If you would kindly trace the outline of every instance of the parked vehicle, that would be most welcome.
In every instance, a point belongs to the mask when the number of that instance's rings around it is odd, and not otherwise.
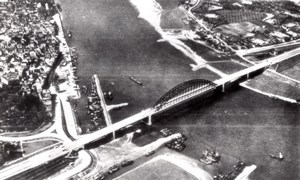
[[[109,167],[108,173],[111,174],[112,174],[119,170],[119,167],[118,166],[114,166],[110,168]]]
[[[56,4],[56,7],[61,13],[62,9],[62,8],[60,4]]]
[[[131,165],[135,162],[131,160],[126,160],[122,162],[121,165],[122,167],[126,167]]]
[[[148,152],[145,156],[147,157],[152,155],[156,152],[155,151],[152,151]]]

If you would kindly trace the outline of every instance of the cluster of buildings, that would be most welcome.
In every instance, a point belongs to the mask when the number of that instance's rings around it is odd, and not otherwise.
[[[1,29],[0,42],[0,87],[7,85],[16,80],[21,86],[20,92],[24,95],[28,95],[36,91],[44,101],[45,105],[51,110],[51,99],[50,92],[43,88],[47,82],[47,79],[53,67],[54,62],[57,61],[59,50],[59,41],[56,37],[57,31],[57,24],[53,21],[52,17],[55,12],[55,7],[52,0],[45,0],[40,2],[33,0],[34,1],[22,0],[15,1],[0,2],[0,11],[1,17],[0,25]]]
[[[58,77],[57,84],[56,84],[58,92],[64,94],[68,97],[72,99],[78,99],[81,95],[81,90],[79,86],[79,81],[77,76],[77,72],[78,68],[77,69],[78,63],[77,64],[78,57],[77,50],[74,48],[70,48],[66,45],[62,45],[62,43],[61,42],[60,48],[60,52],[62,52],[64,58],[59,65],[56,70],[56,73]]]
[[[296,33],[291,31],[284,31],[286,32],[280,31],[267,32],[264,30],[260,30],[262,31],[259,31],[248,33],[243,36],[224,35],[224,39],[227,44],[230,45],[233,49],[237,50],[244,49],[248,49],[257,47],[261,47],[270,45],[274,45],[283,43],[288,42],[299,39],[300,36]]]
[[[204,25],[213,31],[214,35],[211,36],[217,36],[217,39],[210,40],[210,35],[209,34],[213,32],[206,32],[201,29],[197,33],[200,37],[200,39],[208,42],[209,46],[219,51],[230,52],[222,42],[223,41],[235,50],[252,48],[278,44],[292,41],[300,38],[300,12],[292,2],[286,1],[276,1],[272,2],[264,1],[234,0],[230,1],[215,0],[213,1],[205,1],[198,9],[194,9],[193,12],[197,18],[202,19]],[[222,41],[218,42],[219,37]]]
[[[220,37],[223,35],[220,33],[215,33],[212,31],[203,27],[199,27],[196,31],[197,37],[194,39],[197,40],[204,41],[206,45],[207,45],[212,48],[217,52],[223,55],[233,55],[235,52],[230,48],[229,48],[227,44],[222,41]]]
[[[2,118],[0,124],[5,123],[8,127],[17,125],[20,128],[19,123],[24,124],[25,129],[27,120],[31,119],[30,125],[37,117],[41,110],[50,118],[53,114],[53,94],[63,88],[68,89],[77,97],[79,96],[76,72],[77,70],[77,56],[75,52],[70,50],[65,39],[56,5],[54,0],[0,0],[0,86],[1,92],[8,95],[5,97],[0,97],[6,105],[1,108],[7,108],[2,110]],[[22,99],[28,101],[32,100],[23,97],[34,97],[44,106],[35,113],[29,107],[28,112],[18,108],[18,103]],[[18,115],[19,118],[15,120],[11,117]],[[60,83],[60,79],[68,82],[67,83]],[[9,89],[17,89],[12,92]],[[36,101],[28,102],[34,104]],[[11,96],[9,93],[15,93]],[[27,103],[22,102],[23,105]]]

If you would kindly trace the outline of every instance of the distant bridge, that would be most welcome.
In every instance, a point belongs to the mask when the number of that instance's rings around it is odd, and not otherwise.
[[[241,56],[247,56],[263,54],[267,52],[270,52],[276,50],[280,51],[287,49],[295,48],[300,46],[300,40],[296,39],[298,40],[296,40],[289,42],[273,45],[262,47],[257,47],[249,49],[243,50],[237,50],[236,52]]]

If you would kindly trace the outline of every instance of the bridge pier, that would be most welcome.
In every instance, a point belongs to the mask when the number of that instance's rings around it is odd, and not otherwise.
[[[115,131],[112,132],[113,140],[117,139],[116,138],[116,134]]]
[[[275,70],[277,72],[279,65],[280,64],[277,64]]]
[[[148,117],[148,121],[147,125],[151,126],[152,124],[152,116],[150,114]]]

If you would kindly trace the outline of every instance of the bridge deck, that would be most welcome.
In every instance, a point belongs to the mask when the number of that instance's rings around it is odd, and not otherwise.
[[[286,53],[284,53],[278,56],[267,59],[260,63],[247,68],[235,73],[223,78],[222,78],[215,81],[213,82],[218,85],[218,86],[223,85],[229,82],[232,82],[240,78],[241,77],[257,71],[262,69],[270,67],[272,65],[277,64],[286,60],[287,60],[292,57],[296,56],[300,54],[300,48],[296,48],[298,49],[295,49]]]
[[[279,44],[275,45],[268,46],[262,47],[258,47],[245,50],[237,50],[237,52],[238,54],[243,56],[250,55],[263,52],[272,50],[276,49],[280,49],[296,46],[300,46],[300,40],[299,39],[289,42]]]
[[[83,136],[76,141],[68,145],[68,149],[73,150],[71,149],[76,149],[82,147],[86,144],[90,142],[96,141],[96,140],[118,130],[131,125],[140,121],[154,114],[154,110],[152,109],[147,109],[143,111],[141,111],[141,112],[123,120],[105,128],[101,130],[95,132],[88,135]]]

